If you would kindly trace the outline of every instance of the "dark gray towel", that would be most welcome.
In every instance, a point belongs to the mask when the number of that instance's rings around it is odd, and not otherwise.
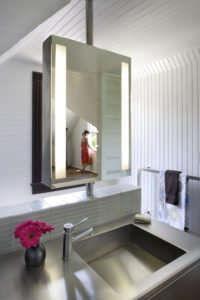
[[[167,203],[175,205],[178,205],[178,195],[179,177],[180,171],[168,170],[165,173],[165,185],[166,201]]]

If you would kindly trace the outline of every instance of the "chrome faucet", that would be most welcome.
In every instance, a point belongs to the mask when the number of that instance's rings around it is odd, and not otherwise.
[[[72,243],[81,239],[87,236],[92,234],[93,230],[92,226],[89,230],[88,230],[84,232],[77,236],[73,237],[73,229],[80,224],[88,220],[88,218],[86,218],[82,220],[75,224],[69,223],[64,224],[63,241],[63,260],[69,260],[72,248]]]

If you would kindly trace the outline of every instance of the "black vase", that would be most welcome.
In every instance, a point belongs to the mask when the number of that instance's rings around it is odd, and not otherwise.
[[[41,243],[37,243],[39,244],[35,247],[32,246],[32,247],[26,250],[25,254],[25,258],[26,266],[29,267],[37,267],[43,264],[45,260],[46,255],[46,251],[44,245]]]

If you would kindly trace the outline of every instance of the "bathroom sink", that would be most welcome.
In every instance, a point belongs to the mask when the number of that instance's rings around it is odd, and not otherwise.
[[[185,251],[145,231],[134,225],[130,224],[86,239],[73,244],[74,249],[96,273],[100,275],[103,280],[113,288],[117,292],[121,292],[137,283],[182,255],[186,253]]]

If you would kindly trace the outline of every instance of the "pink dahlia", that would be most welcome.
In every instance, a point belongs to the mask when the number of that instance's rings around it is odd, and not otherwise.
[[[47,232],[50,232],[56,228],[52,227],[54,226],[48,225],[44,222],[29,220],[22,223],[17,226],[14,233],[16,238],[19,238],[22,245],[24,247],[28,249],[32,246],[35,248],[40,240],[40,237]]]
[[[22,246],[28,249],[32,246],[35,247],[36,247],[40,240],[40,237],[42,234],[39,227],[34,225],[28,225],[22,232],[20,236],[20,239]]]
[[[19,238],[22,231],[28,226],[35,223],[33,222],[35,221],[29,220],[27,221],[26,221],[22,223],[17,226],[14,233],[16,238]]]
[[[55,229],[53,226],[49,225],[45,225],[47,224],[41,226],[41,230],[43,234],[46,234],[46,232],[50,232]]]

